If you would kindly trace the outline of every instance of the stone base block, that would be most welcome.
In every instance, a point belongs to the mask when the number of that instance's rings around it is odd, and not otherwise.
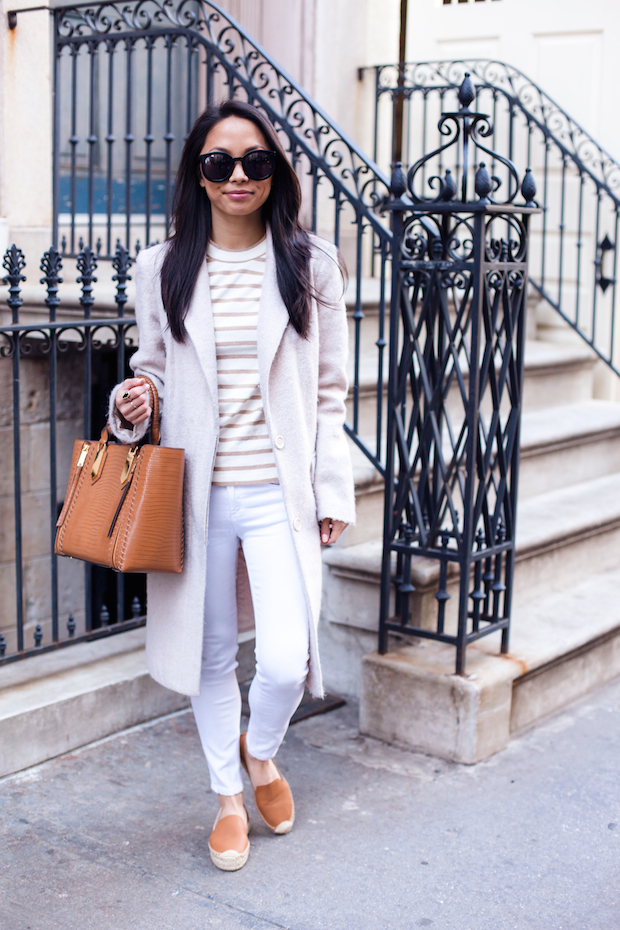
[[[189,697],[164,689],[150,677],[146,669],[144,649],[146,631],[144,627],[95,641],[80,643],[10,664],[0,669],[0,777],[25,769],[127,728],[189,706]],[[249,631],[239,635],[238,679],[245,682],[254,674],[254,632]]]
[[[513,680],[522,672],[521,664],[511,658],[483,655],[470,648],[468,652],[468,675],[464,677],[454,675],[454,647],[423,640],[415,645],[402,646],[397,652],[380,655],[376,652],[363,657],[360,714],[360,733],[451,761],[472,764],[487,758],[505,747],[510,740]]]
[[[3,669],[5,687],[0,691],[0,777],[16,772],[126,728],[187,706],[188,700],[185,696],[167,690],[150,678],[146,669],[143,645],[144,630],[137,630],[102,641],[81,644],[28,660]],[[29,669],[34,677],[22,680]]]

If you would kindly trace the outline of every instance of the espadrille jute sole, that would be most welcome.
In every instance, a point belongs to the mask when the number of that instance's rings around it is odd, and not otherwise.
[[[228,871],[236,871],[243,867],[247,861],[250,850],[250,843],[248,839],[245,849],[240,852],[234,849],[230,849],[222,851],[218,851],[212,848],[210,840],[208,844],[211,860],[215,866],[221,870]],[[250,821],[246,810],[246,833],[249,834],[250,826]],[[220,820],[221,810],[217,815],[214,825],[213,830],[214,832]],[[222,820],[227,818],[221,818]]]
[[[262,816],[258,810],[259,815],[270,829],[272,829],[275,834],[279,835],[283,835],[288,833],[292,829],[294,822],[295,816],[295,812],[294,803],[293,803],[291,819],[286,821],[281,822],[278,826],[274,828],[269,825]]]
[[[228,871],[233,871],[241,869],[246,863],[249,855],[250,845],[249,840],[245,851],[241,853],[232,850],[228,850],[222,853],[215,852],[209,844],[209,850],[212,863],[221,870]]]

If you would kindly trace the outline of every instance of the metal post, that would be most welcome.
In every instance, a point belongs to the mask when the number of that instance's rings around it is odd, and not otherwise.
[[[406,189],[406,181],[401,165],[397,164],[393,171],[390,191],[394,199],[390,204],[392,215],[392,276],[391,287],[387,420],[383,542],[381,578],[379,632],[379,653],[384,654],[387,650],[387,629],[386,624],[388,619],[391,587],[391,543],[395,535],[394,518],[394,467],[395,463],[394,414],[398,404],[397,385],[400,320],[400,298],[401,284],[400,261],[400,245],[402,237],[402,217],[407,205],[402,200],[402,195]]]
[[[405,94],[404,90],[406,54],[406,40],[407,18],[408,0],[401,0],[400,5],[399,57],[398,74],[398,85],[394,97],[393,138],[393,152],[392,159],[394,167],[397,163],[402,163],[404,102]]]
[[[459,566],[460,571],[456,669],[456,674],[464,674],[469,607],[469,590],[473,547],[476,528],[473,522],[474,497],[478,473],[479,385],[480,327],[481,305],[484,286],[482,262],[484,213],[477,213],[474,219],[474,250],[473,293],[471,309],[469,391],[468,406],[466,417],[467,424],[466,465],[466,479],[463,503],[463,526],[461,536]]]
[[[528,215],[535,211],[535,186],[528,168],[522,184],[523,206],[513,204],[519,190],[517,170],[504,156],[489,149],[485,141],[493,133],[490,117],[470,108],[476,93],[467,74],[459,91],[460,110],[443,114],[439,123],[440,135],[450,141],[416,161],[406,178],[399,164],[392,175],[391,200],[381,205],[392,212],[392,283],[383,549],[378,649],[385,653],[389,632],[447,642],[456,647],[455,673],[465,674],[467,644],[493,632],[502,631],[502,649],[507,650],[514,558],[523,362]],[[438,561],[436,626],[429,628],[429,613],[416,617],[411,568],[415,556]],[[452,146],[454,159],[463,158],[458,202],[456,181],[448,167],[442,179],[431,162]],[[510,178],[505,201],[494,202],[498,186],[476,154],[479,148],[497,169],[503,165]],[[447,612],[455,572],[450,572],[451,562],[459,574],[457,615]],[[468,199],[469,164],[477,164],[474,187],[476,199]],[[388,617],[391,587],[395,587],[394,617]],[[396,554],[397,574],[391,579],[391,555]],[[432,190],[431,196],[419,190],[420,180]],[[507,400],[510,406],[508,419],[503,414]]]
[[[13,380],[13,444],[15,544],[16,617],[17,621],[17,648],[20,653],[24,648],[23,576],[22,551],[21,470],[20,394],[20,369],[21,335],[17,330],[13,335],[12,356]],[[22,251],[13,244],[6,252],[2,264],[7,274],[2,280],[2,284],[9,285],[9,296],[7,301],[12,313],[12,323],[16,326],[19,322],[19,309],[22,304],[20,283],[26,279],[22,272],[26,264]]]

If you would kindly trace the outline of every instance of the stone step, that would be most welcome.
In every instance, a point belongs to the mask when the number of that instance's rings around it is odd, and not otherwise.
[[[524,368],[523,409],[527,411],[568,405],[591,400],[594,392],[594,372],[597,359],[587,346],[527,341],[526,346]],[[360,357],[358,424],[357,433],[363,436],[376,435],[377,419],[378,353],[374,345],[365,350]],[[347,421],[353,426],[354,402],[353,381],[354,369],[353,346],[351,341],[348,366],[349,388],[347,403]],[[449,394],[448,405],[455,417],[462,415],[463,405],[456,385]],[[384,351],[383,380],[383,424],[387,409],[387,355]]]
[[[349,441],[353,466],[353,473],[355,488],[356,514],[356,525],[348,527],[341,536],[337,544],[339,546],[350,546],[365,542],[374,538],[383,531],[384,483],[381,475],[353,442]]]
[[[154,681],[147,672],[144,653],[145,631],[144,627],[90,642],[79,643],[4,666],[0,674],[0,777],[22,770],[121,730],[188,706],[189,700],[186,696],[167,690]],[[240,681],[250,674],[253,661],[253,632],[240,635],[239,670]]]
[[[620,472],[620,404],[592,399],[573,404],[525,412],[522,421],[519,497],[522,501],[546,492],[563,488],[595,478]],[[383,517],[383,482],[381,476],[359,448],[351,440],[350,445],[356,490],[357,512],[357,524],[346,531],[338,545],[348,546],[371,540],[381,532]],[[376,451],[373,437],[362,437],[372,451]]]
[[[563,488],[594,478],[620,472],[620,404],[592,399],[569,405],[527,411],[522,418],[519,482],[519,498],[523,500],[554,489]]]
[[[615,474],[527,499],[521,503],[518,516],[513,605],[516,609],[587,580],[591,574],[616,567],[620,548],[620,474]],[[359,693],[359,670],[362,656],[375,647],[378,624],[382,540],[378,538],[354,546],[333,548],[324,552],[324,592],[322,614],[322,634],[328,687],[338,693]],[[416,589],[411,598],[412,623],[423,628],[434,628],[437,605],[434,595],[438,587],[439,567],[438,561],[415,557],[412,561],[412,583]],[[449,575],[448,591],[451,596],[446,608],[446,630],[455,631],[458,602],[458,575],[455,571]]]
[[[382,656],[372,652],[363,659],[360,716],[360,732],[452,761],[473,764],[506,747],[510,737],[620,674],[620,569],[597,574],[561,594],[549,596],[514,612],[509,654],[500,656],[497,633],[468,647],[466,676],[454,675],[454,648],[425,640],[415,640]]]

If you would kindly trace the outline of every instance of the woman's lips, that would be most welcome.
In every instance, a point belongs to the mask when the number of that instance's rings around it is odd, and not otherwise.
[[[226,192],[226,196],[234,200],[242,200],[247,198],[252,195],[250,191],[229,191],[231,192]]]

